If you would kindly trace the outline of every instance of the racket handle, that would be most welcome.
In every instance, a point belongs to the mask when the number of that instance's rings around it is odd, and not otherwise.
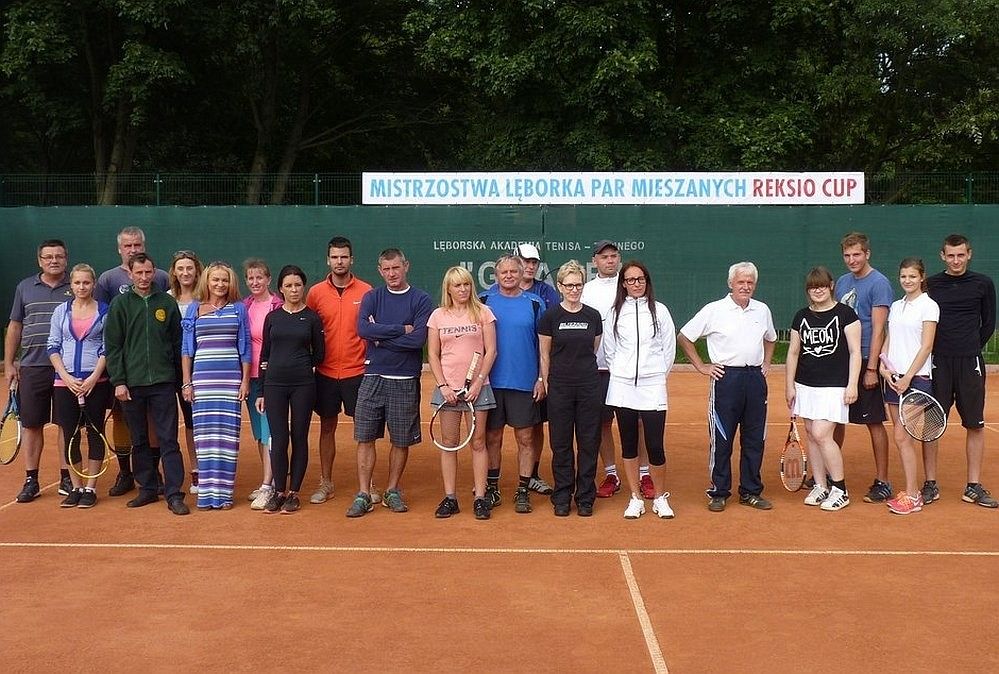
[[[78,401],[79,406],[81,406],[81,407],[85,405],[85,396],[83,395],[79,395],[77,399]]]

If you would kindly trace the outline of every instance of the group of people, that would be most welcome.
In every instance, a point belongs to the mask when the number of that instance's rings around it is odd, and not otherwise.
[[[5,376],[20,392],[26,481],[16,501],[28,503],[40,494],[38,471],[45,425],[53,416],[62,431],[61,506],[87,508],[97,504],[96,475],[105,457],[95,441],[86,457],[68,454],[82,403],[92,419],[103,419],[107,409],[129,433],[114,433],[120,469],[109,496],[139,491],[126,505],[136,508],[165,499],[171,513],[187,515],[177,413],[183,414],[190,473],[188,488],[201,510],[232,509],[244,403],[261,463],[261,484],[249,494],[251,509],[284,514],[298,512],[309,458],[309,432],[313,411],[319,418],[319,484],[307,501],[318,505],[332,498],[339,415],[354,417],[358,488],[345,515],[361,518],[378,503],[396,513],[409,510],[400,487],[410,448],[422,442],[420,381],[425,347],[436,386],[430,403],[454,429],[463,415],[476,415],[471,443],[474,517],[486,520],[501,502],[500,477],[504,430],[511,426],[517,449],[516,513],[532,513],[531,492],[549,497],[555,516],[592,516],[595,499],[612,497],[620,488],[612,421],[616,419],[628,499],[623,517],[634,520],[650,509],[662,519],[674,517],[666,485],[667,380],[678,345],[699,373],[710,377],[708,510],[722,512],[731,496],[733,439],[740,433],[739,504],[769,510],[761,475],[767,414],[767,377],[777,337],[770,309],[754,297],[759,272],[751,261],[730,266],[727,296],[706,305],[677,331],[668,307],[656,299],[652,273],[640,260],[624,262],[614,241],[597,241],[591,250],[595,279],[574,259],[557,269],[554,288],[537,278],[541,255],[528,243],[495,261],[496,283],[478,294],[469,270],[455,265],[444,272],[437,309],[429,294],[408,284],[409,261],[401,250],[389,247],[377,257],[382,286],[375,288],[353,275],[353,244],[339,235],[327,242],[328,275],[310,287],[302,268],[284,265],[272,291],[270,269],[262,259],[247,259],[242,270],[249,296],[240,298],[238,277],[229,262],[203,263],[192,250],[177,251],[165,271],[146,253],[143,230],[128,226],[117,235],[121,264],[99,275],[86,263],[68,268],[68,249],[62,241],[46,240],[37,249],[40,271],[17,285],[5,343]],[[868,237],[851,232],[841,243],[848,272],[834,282],[829,270],[817,266],[804,279],[808,304],[792,319],[785,394],[790,413],[804,420],[814,481],[804,503],[834,512],[850,504],[841,450],[845,423],[866,424],[873,444],[876,477],[864,501],[886,503],[894,514],[914,513],[937,498],[935,443],[923,446],[925,482],[919,487],[916,447],[898,423],[898,397],[912,386],[933,392],[948,412],[955,401],[967,433],[968,483],[962,499],[990,508],[999,505],[980,482],[983,449],[985,370],[980,351],[995,329],[995,292],[990,278],[967,269],[972,253],[968,239],[952,234],[941,247],[946,270],[927,279],[922,261],[907,257],[898,268],[904,297],[894,302],[890,282],[871,266]],[[447,518],[459,513],[456,453],[440,451],[443,495],[434,516]],[[905,476],[906,487],[895,495],[888,480],[888,441],[883,423],[890,414]],[[389,435],[388,478],[383,492],[374,487],[376,442]],[[546,423],[551,447],[553,486],[539,474]],[[707,363],[695,344],[706,340]],[[597,486],[598,457],[603,461],[603,478]]]

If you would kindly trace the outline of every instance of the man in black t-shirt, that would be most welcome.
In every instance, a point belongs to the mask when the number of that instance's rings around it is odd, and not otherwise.
[[[980,480],[984,449],[985,364],[980,352],[995,331],[996,301],[994,283],[988,276],[967,270],[973,252],[968,239],[962,235],[953,234],[945,238],[940,255],[947,268],[928,279],[928,294],[940,306],[940,317],[933,348],[932,379],[933,393],[948,413],[955,402],[966,432],[967,484],[961,499],[988,508],[999,508],[999,503],[982,485]],[[923,444],[923,452],[926,480],[921,491],[925,505],[940,498],[936,478],[938,441]]]

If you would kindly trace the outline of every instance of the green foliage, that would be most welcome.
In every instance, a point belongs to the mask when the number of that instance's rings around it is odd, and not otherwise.
[[[121,154],[131,168],[198,171],[263,169],[279,171],[296,162],[302,170],[345,171],[361,169],[724,170],[852,169],[878,176],[904,171],[993,169],[999,148],[999,0],[717,0],[705,4],[670,0],[369,0],[361,3],[312,0],[254,0],[196,3],[189,0],[14,0],[0,8],[0,110],[7,124],[0,131],[0,170],[86,171],[113,155],[110,141],[120,131],[135,155]]]

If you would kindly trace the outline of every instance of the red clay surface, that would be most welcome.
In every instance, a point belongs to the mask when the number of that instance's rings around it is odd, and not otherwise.
[[[106,495],[114,470],[101,479],[99,505],[90,511],[58,508],[55,429],[49,428],[42,468],[43,496],[31,504],[10,504],[24,477],[20,462],[0,469],[0,662],[5,672],[74,669],[180,671],[218,664],[230,670],[495,671],[656,671],[648,644],[658,644],[669,672],[804,672],[823,662],[844,672],[885,666],[913,671],[998,670],[999,658],[993,646],[999,595],[999,512],[961,502],[964,480],[963,431],[952,424],[941,445],[940,500],[914,516],[898,517],[860,499],[874,475],[866,430],[851,426],[847,438],[847,477],[854,504],[837,514],[801,506],[803,495],[783,491],[775,467],[786,430],[782,372],[771,374],[770,433],[764,476],[775,510],[763,513],[731,503],[723,514],[706,511],[706,382],[693,372],[675,372],[670,377],[670,412],[667,430],[668,485],[677,519],[624,521],[625,493],[597,502],[594,518],[555,518],[545,498],[534,496],[534,514],[516,515],[511,504],[516,477],[512,437],[504,450],[503,503],[486,523],[471,515],[470,462],[464,449],[458,476],[462,513],[447,521],[432,517],[441,493],[437,450],[427,441],[412,450],[403,486],[411,511],[400,515],[381,508],[356,521],[343,517],[356,486],[351,425],[340,424],[334,500],[288,516],[253,513],[243,497],[259,480],[259,460],[245,430],[236,509],[173,517],[162,503],[133,511]],[[651,624],[644,633],[618,551],[625,551]],[[999,491],[995,452],[999,430],[989,428],[983,482]],[[318,478],[316,447],[303,493],[306,501]],[[381,443],[375,483],[384,486],[387,454]],[[993,385],[985,418],[994,420],[999,391]],[[900,484],[902,474],[893,448],[891,478]],[[424,377],[425,401],[434,383]]]

